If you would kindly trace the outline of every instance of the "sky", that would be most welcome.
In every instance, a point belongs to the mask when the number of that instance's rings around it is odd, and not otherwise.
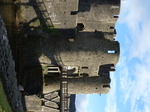
[[[119,18],[116,24],[117,35],[116,40],[120,42],[120,58],[118,63],[116,66],[116,72],[112,73],[111,74],[111,90],[107,95],[103,94],[100,96],[99,94],[89,95],[77,95],[76,104],[77,111],[75,112],[150,112],[150,57],[150,4],[150,0],[125,0],[121,2],[121,9],[120,13]]]

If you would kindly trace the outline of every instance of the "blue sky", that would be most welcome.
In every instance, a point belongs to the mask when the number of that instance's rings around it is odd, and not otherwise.
[[[116,40],[120,42],[120,50],[121,48],[120,58],[119,62],[116,67],[116,72],[111,74],[111,92],[105,95],[78,95],[76,100],[77,112],[150,112],[150,0],[124,0],[126,1],[122,1],[121,6],[120,17],[116,25],[117,33],[117,35]]]

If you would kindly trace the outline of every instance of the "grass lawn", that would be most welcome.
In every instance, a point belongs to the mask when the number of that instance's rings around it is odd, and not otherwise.
[[[7,98],[4,92],[3,87],[1,81],[0,82],[0,112],[12,112],[7,100]]]

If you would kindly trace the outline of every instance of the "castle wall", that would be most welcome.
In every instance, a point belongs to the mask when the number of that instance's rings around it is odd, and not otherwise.
[[[63,1],[57,0],[49,2],[46,0],[43,3],[42,0],[34,0],[32,1],[26,0],[27,5],[29,1],[30,5],[28,10],[25,5],[21,5],[24,13],[22,15],[25,20],[28,16],[27,22],[27,28],[29,32],[25,32],[25,37],[26,35],[27,40],[31,40],[30,45],[34,48],[33,50],[29,47],[30,52],[35,51],[36,57],[39,61],[39,65],[41,63],[49,66],[53,66],[62,68],[64,66],[75,67],[75,75],[85,75],[89,76],[88,82],[92,76],[99,76],[103,70],[99,71],[100,67],[103,65],[116,65],[118,61],[119,57],[119,42],[115,41],[116,32],[114,27],[118,17],[119,11],[120,0],[79,0],[79,7],[77,6],[78,0],[70,0]],[[51,73],[52,77],[44,77],[44,83],[43,89],[44,93],[51,91],[56,90],[60,88],[59,82],[60,78]],[[75,28],[81,26],[77,23],[80,23],[84,25],[83,29],[77,33]],[[82,81],[82,78],[76,79],[72,78],[75,80],[70,79],[72,85],[77,81],[78,82]],[[33,57],[35,59],[34,55],[29,55],[32,59],[28,61],[28,65],[32,65]],[[32,9],[32,13],[31,18],[28,17],[29,13],[29,8]],[[95,85],[87,89],[94,91],[96,83],[95,81]],[[73,42],[68,41],[67,37],[75,39]],[[27,52],[22,52],[22,56],[29,54],[28,49]],[[33,24],[35,24],[36,18],[39,22],[37,26]],[[30,33],[30,29],[34,31],[33,35],[31,36],[32,31]],[[45,31],[45,27],[48,28],[48,32]],[[99,94],[100,90],[94,92]],[[38,44],[36,41],[34,41],[40,39]],[[52,29],[53,25],[56,30]],[[53,33],[57,33],[57,35],[53,35]],[[85,92],[81,90],[81,94]],[[71,89],[74,86],[70,85]],[[105,72],[107,73],[110,71],[108,70]],[[78,87],[78,94],[80,89]],[[113,53],[109,53],[110,50]],[[84,84],[87,84],[86,80]],[[84,86],[81,83],[80,86]],[[42,27],[44,29],[39,29]],[[33,40],[32,36],[35,38]],[[25,46],[30,46],[28,44]],[[59,31],[63,31],[60,33]],[[24,2],[24,0],[21,1]]]
[[[108,77],[83,77],[79,78],[73,78],[63,79],[66,80],[68,83],[68,93],[71,94],[93,94],[95,93],[99,94],[97,93],[101,94],[99,93],[105,94],[109,92],[110,88],[110,78]],[[45,77],[45,82],[46,86],[43,86],[43,93],[49,93],[47,92],[52,91],[59,90],[60,86],[60,82],[57,78],[54,82],[54,78],[52,81],[51,78],[46,77],[48,78],[46,79]]]

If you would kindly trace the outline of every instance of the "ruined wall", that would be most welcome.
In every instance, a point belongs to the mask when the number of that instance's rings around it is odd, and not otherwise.
[[[0,15],[0,78],[2,82],[3,86],[4,89],[9,102],[13,112],[23,112],[23,108],[21,100],[21,96],[20,92],[18,88],[15,69],[15,64],[13,60],[12,55],[9,44],[7,36],[7,32],[2,19]]]
[[[74,78],[62,79],[65,80],[68,82],[68,93],[71,94],[97,94],[99,93],[104,94],[108,93],[110,89],[110,85],[109,85],[111,80],[110,79],[109,77],[100,77],[97,76],[93,77],[88,77]],[[50,91],[54,91],[59,89],[60,87],[60,80],[57,79],[53,80],[49,77],[50,78],[46,77],[48,78],[45,78],[46,86],[43,86],[43,93],[48,93]]]
[[[25,30],[23,30],[23,36],[25,35],[24,39],[28,40],[24,43],[24,48],[21,49],[20,48],[21,53],[20,57],[27,57],[22,59],[22,62],[28,62],[27,67],[31,67],[35,58],[39,65],[44,64],[47,66],[61,67],[66,66],[76,66],[76,75],[80,78],[80,74],[85,74],[88,76],[97,76],[101,75],[105,68],[99,71],[102,65],[116,65],[118,61],[119,55],[119,42],[115,41],[116,32],[114,27],[118,17],[120,6],[120,0],[87,0],[70,0],[63,1],[59,0],[54,1],[44,0],[22,0],[20,5],[21,9],[21,15],[24,20],[19,23],[23,22]],[[47,80],[44,76],[43,83],[43,87],[44,91],[50,91],[55,90],[60,88],[59,83],[60,80],[59,77],[56,79],[57,87],[55,87],[54,80],[49,80],[50,76]],[[75,29],[74,31],[76,32],[76,27],[78,30],[77,35],[75,35],[69,30]],[[66,37],[73,38],[75,41],[70,42]],[[53,73],[49,74],[43,74],[44,75],[49,75],[53,77],[57,77]],[[31,77],[25,67],[24,71],[26,71],[27,77]],[[82,23],[84,28],[80,31],[78,27],[82,26]],[[65,34],[63,36],[58,30],[62,30]],[[58,35],[52,35],[53,31],[58,33]],[[29,49],[25,51],[27,52],[22,52],[25,47]],[[106,73],[109,78],[109,68]],[[82,78],[77,80],[82,82]],[[45,28],[45,24],[48,29],[47,31]],[[113,51],[113,53],[109,53],[108,51]],[[28,47],[30,46],[34,46],[33,48]],[[51,29],[53,26],[55,30]],[[32,53],[35,52],[36,56]],[[28,59],[30,61],[24,61]],[[42,69],[46,69],[43,66]],[[52,88],[47,86],[52,86],[53,90]],[[39,40],[39,43],[36,41]],[[31,12],[30,14],[29,9]],[[44,32],[49,31],[46,33]],[[31,73],[35,74],[34,72]]]

